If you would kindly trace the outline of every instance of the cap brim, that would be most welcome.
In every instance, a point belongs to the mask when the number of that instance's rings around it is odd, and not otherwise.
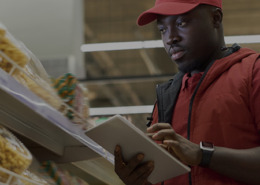
[[[192,4],[173,2],[169,2],[167,3],[163,3],[159,4],[148,10],[144,12],[138,17],[137,22],[138,25],[141,26],[145,25],[157,19],[157,15],[177,15],[181,14],[186,13],[191,10],[198,6],[200,4]]]

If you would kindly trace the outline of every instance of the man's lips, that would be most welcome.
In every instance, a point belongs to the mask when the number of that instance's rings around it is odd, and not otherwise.
[[[171,53],[171,55],[170,55],[172,60],[176,61],[183,57],[185,53],[185,51],[183,50],[178,49],[177,51],[177,49],[173,49]]]

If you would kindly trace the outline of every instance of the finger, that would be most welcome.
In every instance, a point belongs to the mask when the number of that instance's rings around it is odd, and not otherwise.
[[[153,124],[153,125],[147,128],[147,132],[150,133],[151,133],[164,129],[170,129],[171,127],[171,125],[167,123],[156,123],[158,124]]]
[[[143,176],[138,179],[137,178],[137,183],[135,184],[140,184],[145,185],[150,184],[152,184],[147,181],[149,180],[147,180],[150,175],[153,171],[153,169],[152,169],[148,171],[146,171],[143,175]],[[144,179],[146,180],[143,180]]]
[[[148,176],[151,174],[154,169],[154,163],[153,161],[149,161],[147,162],[141,166],[137,168],[135,172],[132,174],[131,174],[134,179],[136,179],[135,183],[133,184],[142,184],[147,181]]]
[[[173,148],[168,148],[168,151],[172,156],[181,161],[181,160],[178,155],[174,152],[175,151],[171,149]]]
[[[179,147],[179,142],[175,140],[165,140],[164,139],[163,144],[167,145],[169,153],[170,152],[172,152],[177,153],[175,152]]]
[[[167,145],[167,149],[169,153],[175,157],[180,160],[180,158],[179,158],[177,153],[176,152],[176,151],[179,146],[179,142],[174,140],[165,140],[163,141],[164,145]]]
[[[140,153],[141,154],[138,154],[135,156],[130,160],[129,160],[127,165],[126,166],[126,172],[129,174],[134,171],[135,171],[135,168],[142,163],[142,162],[144,158],[144,154]]]
[[[147,135],[149,138],[153,138],[151,137],[155,134],[153,133],[146,133],[146,137]]]
[[[123,159],[121,148],[119,145],[116,145],[114,152],[115,162],[115,169],[116,171],[122,169],[124,166],[125,168],[125,163]]]
[[[167,146],[175,148],[179,146],[179,142],[176,140],[165,139],[164,141],[163,139],[163,144],[167,145]]]
[[[159,144],[163,149],[168,150],[168,146],[165,144]]]
[[[176,137],[176,133],[173,129],[169,128],[171,129],[164,129],[159,131],[152,136],[153,141],[154,140],[158,140],[162,141],[166,139],[175,139]]]
[[[164,140],[162,145],[161,143],[161,145],[162,147],[168,151],[171,155],[180,160],[180,159],[176,153],[173,148],[175,146],[177,146],[177,141],[169,140]]]

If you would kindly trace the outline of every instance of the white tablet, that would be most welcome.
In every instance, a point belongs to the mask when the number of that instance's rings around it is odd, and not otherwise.
[[[144,161],[153,160],[155,168],[147,180],[153,184],[190,172],[190,168],[182,163],[177,159],[171,155],[164,149],[157,144],[144,133],[133,124],[123,117],[119,115],[115,115],[102,123],[93,128],[92,128],[85,133],[86,135],[100,145],[105,149],[112,154],[114,153],[114,149],[117,144],[121,146],[123,155],[126,161],[133,157],[135,155],[142,152],[145,156]]]

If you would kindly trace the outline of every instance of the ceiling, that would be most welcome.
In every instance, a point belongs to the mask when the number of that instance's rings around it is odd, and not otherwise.
[[[156,84],[168,80],[177,70],[176,66],[170,61],[163,48],[158,48],[154,49],[147,49],[115,51],[90,52],[85,54],[85,65],[87,73],[87,78],[81,82],[86,84],[90,92],[90,107],[108,107],[146,105],[152,105],[156,99],[155,90]],[[84,15],[85,25],[84,29],[85,43],[93,43],[116,42],[133,41],[156,40],[161,39],[154,23],[142,27],[136,26],[136,20],[141,12],[153,6],[154,0],[133,0],[129,1],[123,0],[84,0]],[[224,22],[224,30],[225,36],[242,35],[260,35],[260,0],[227,0],[223,2]],[[131,115],[133,122],[137,124],[140,128],[145,128],[147,114]],[[260,43],[258,44],[241,44],[242,46],[251,48],[260,52]]]

